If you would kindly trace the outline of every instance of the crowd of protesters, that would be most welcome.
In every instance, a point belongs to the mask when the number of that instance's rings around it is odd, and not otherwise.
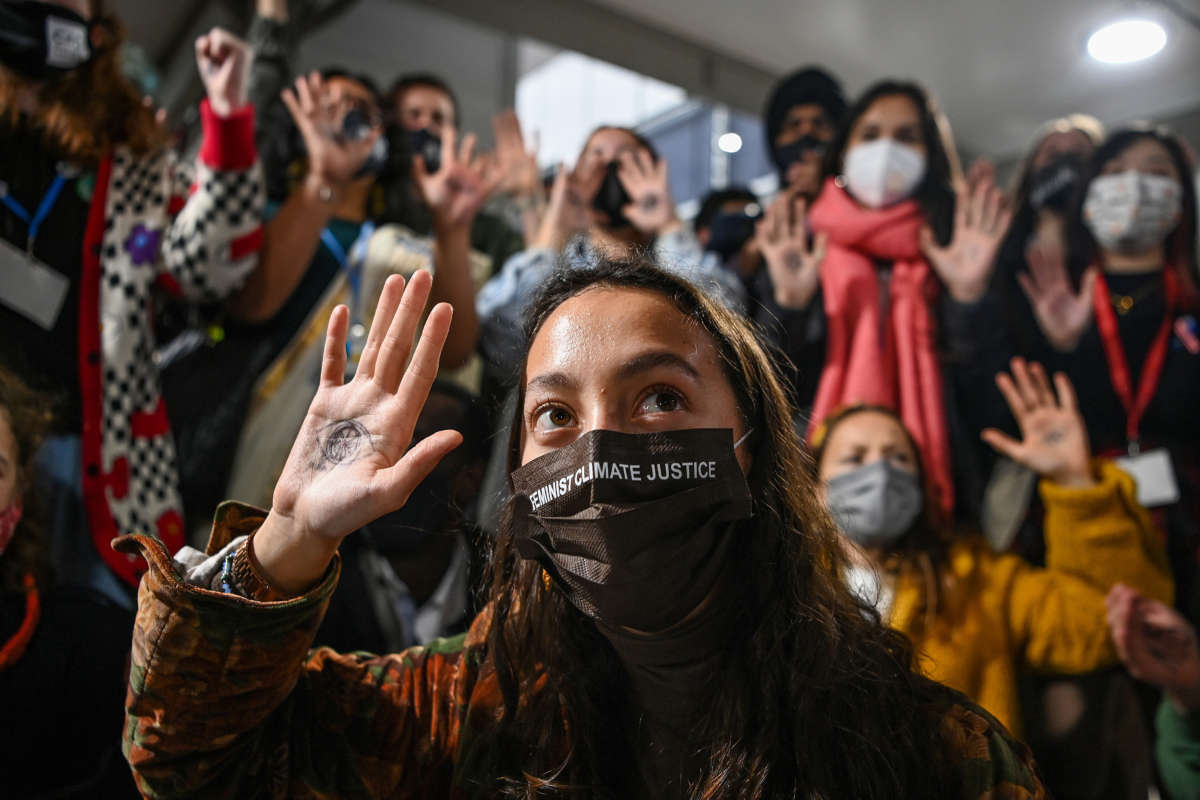
[[[435,72],[401,75],[385,88],[348,64],[295,75],[296,25],[284,0],[259,0],[248,32],[211,31],[195,43],[205,94],[191,145],[181,144],[121,70],[122,27],[104,0],[0,3],[0,705],[0,795],[16,797],[919,797],[1200,798],[1200,294],[1195,153],[1169,129],[1139,122],[1107,130],[1082,112],[1044,123],[1005,189],[987,160],[963,169],[950,125],[927,86],[886,76],[850,99],[830,70],[806,66],[778,82],[762,112],[779,189],[768,198],[736,186],[710,192],[691,221],[679,218],[665,159],[638,130],[605,124],[589,135],[575,163],[544,173],[513,111],[496,114],[490,151],[465,129],[454,89]]]

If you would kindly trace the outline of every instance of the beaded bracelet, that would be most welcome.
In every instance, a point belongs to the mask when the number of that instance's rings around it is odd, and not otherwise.
[[[231,550],[223,559],[220,577],[220,584],[222,592],[229,594],[238,594],[233,582],[233,562],[236,551]]]

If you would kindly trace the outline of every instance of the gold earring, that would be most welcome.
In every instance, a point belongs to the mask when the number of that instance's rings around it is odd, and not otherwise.
[[[541,575],[542,581],[544,587],[548,592],[551,588],[552,579],[548,572],[543,568],[541,571]]]

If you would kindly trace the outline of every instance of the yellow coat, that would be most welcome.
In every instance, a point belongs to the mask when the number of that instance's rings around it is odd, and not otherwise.
[[[1021,726],[1016,679],[1019,665],[1050,673],[1083,673],[1115,663],[1116,657],[1106,622],[1105,594],[1111,586],[1121,581],[1147,596],[1169,604],[1173,601],[1173,585],[1160,535],[1147,512],[1137,504],[1134,480],[1110,462],[1098,461],[1095,468],[1100,483],[1089,489],[1069,489],[1044,481],[1040,487],[1045,506],[1046,568],[1035,568],[1013,554],[994,554],[982,539],[974,537],[956,543],[951,549],[934,614],[925,611],[926,579],[918,569],[904,569],[898,575],[888,623],[913,641],[923,673],[960,691],[994,715],[1019,737]]]

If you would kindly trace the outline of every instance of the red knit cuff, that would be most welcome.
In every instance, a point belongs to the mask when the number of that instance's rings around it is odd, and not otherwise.
[[[216,170],[229,171],[247,171],[254,163],[257,157],[254,134],[254,106],[247,104],[227,117],[220,117],[212,109],[207,98],[202,101],[200,108],[203,132],[200,159],[208,166]]]

